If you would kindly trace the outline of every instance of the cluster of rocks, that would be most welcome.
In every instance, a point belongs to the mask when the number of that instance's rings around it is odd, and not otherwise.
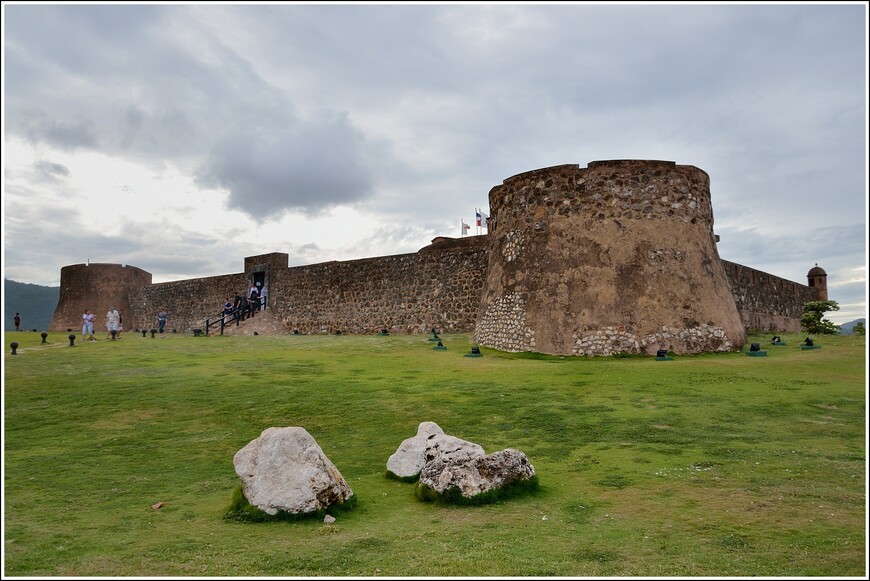
[[[432,490],[441,495],[447,495],[457,491],[464,499],[472,499],[482,494],[503,489],[513,483],[532,479],[535,475],[535,470],[524,453],[510,448],[487,455],[480,445],[446,434],[435,422],[421,422],[416,435],[403,441],[395,453],[388,458],[387,469],[389,475],[403,480],[418,479],[417,486]]]
[[[281,511],[295,515],[312,513],[345,503],[353,497],[353,492],[343,477],[310,434],[302,427],[270,427],[234,455],[233,464],[242,484],[242,493],[249,504],[269,515],[276,515]],[[399,479],[418,479],[418,485],[441,494],[459,492],[464,498],[471,499],[481,494],[502,489],[512,483],[532,479],[536,473],[525,454],[517,450],[507,449],[487,455],[480,445],[448,435],[435,422],[424,422],[419,425],[416,436],[405,440],[387,462],[388,473]]]

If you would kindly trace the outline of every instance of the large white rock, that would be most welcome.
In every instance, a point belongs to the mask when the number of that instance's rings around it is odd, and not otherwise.
[[[244,495],[250,504],[271,515],[284,511],[294,514],[310,513],[337,504],[342,504],[354,494],[338,470],[327,457],[311,435],[302,427],[271,427],[263,431],[261,435],[236,453],[233,460],[235,469],[242,482]]]

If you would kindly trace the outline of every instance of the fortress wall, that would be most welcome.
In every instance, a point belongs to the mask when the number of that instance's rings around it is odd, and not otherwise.
[[[723,264],[741,320],[747,330],[771,332],[801,332],[800,319],[803,313],[803,305],[807,302],[817,300],[815,288],[778,277],[752,268],[723,260]]]
[[[474,336],[479,344],[506,351],[529,351],[565,355],[609,355],[615,353],[655,353],[660,347],[683,353],[739,350],[746,336],[715,246],[708,176],[703,170],[666,161],[616,160],[590,163],[586,169],[575,165],[556,166],[515,175],[490,191],[490,263]]]
[[[440,332],[469,332],[473,330],[487,262],[487,254],[485,236],[456,239],[441,238],[416,253],[340,262],[334,261],[271,272],[270,307],[288,329],[305,334],[375,334],[385,329],[392,334],[427,333],[434,327]]]
[[[156,328],[156,314],[163,308],[169,315],[168,329],[186,333],[218,314],[225,299],[248,289],[253,280],[262,281],[269,289],[269,306],[289,332],[373,334],[385,329],[391,333],[473,332],[478,344],[502,350],[572,355],[606,355],[620,352],[651,353],[662,347],[681,353],[734,350],[743,344],[746,330],[798,332],[804,303],[817,298],[814,288],[720,259],[712,232],[713,219],[708,175],[698,168],[665,161],[615,160],[549,167],[516,175],[491,189],[489,235],[457,238],[440,237],[416,253],[288,268],[288,254],[271,253],[245,257],[244,272],[151,285],[152,275],[136,267],[117,264],[75,264],[62,268],[60,298],[50,329],[81,329],[81,313],[88,307],[96,314],[96,332],[103,332],[105,312],[113,305],[123,312],[125,330]]]
[[[52,319],[50,330],[63,331],[71,329],[80,333],[82,326],[82,315],[87,308],[96,314],[94,328],[95,334],[105,333],[105,315],[111,307],[117,308],[127,318],[134,310],[129,298],[131,292],[151,284],[152,274],[134,266],[106,263],[91,263],[66,266],[61,269],[60,297]]]
[[[227,297],[233,298],[236,292],[247,292],[250,285],[248,277],[243,273],[155,284],[143,287],[131,294],[134,317],[124,319],[125,330],[157,328],[157,314],[163,308],[168,314],[166,331],[176,330],[180,333],[187,333],[196,328],[204,329],[206,318],[213,319],[220,312]]]

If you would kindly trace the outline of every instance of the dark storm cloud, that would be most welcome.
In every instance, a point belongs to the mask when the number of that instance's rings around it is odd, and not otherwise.
[[[48,143],[62,150],[71,151],[78,149],[93,149],[97,147],[98,141],[97,129],[89,119],[82,118],[68,119],[61,119],[53,117],[42,111],[23,108],[17,111],[16,127],[28,141],[35,144]]]
[[[10,12],[19,18],[7,38],[7,65],[21,74],[10,74],[7,83],[7,122],[12,133],[67,149],[74,147],[96,148],[112,156],[125,151],[163,157],[200,155],[230,126],[266,127],[287,117],[292,108],[288,100],[255,73],[251,65],[216,38],[193,26],[179,36],[174,29],[185,13],[185,8],[175,9],[170,16],[162,6],[17,6]],[[42,38],[40,43],[29,42],[30,38]]]
[[[50,64],[57,93],[41,94],[40,107],[30,106],[32,94],[40,92],[44,77],[33,73],[15,76],[8,105],[10,130],[37,144],[46,143],[65,150],[92,149],[114,157],[123,153],[198,166],[197,184],[229,191],[228,206],[260,220],[280,216],[289,210],[313,214],[339,204],[357,202],[371,195],[374,177],[365,153],[373,148],[345,114],[325,111],[304,120],[296,117],[289,97],[265,81],[248,61],[197,24],[180,37],[167,35],[175,22],[161,6],[132,11],[91,7],[40,7],[45,19],[35,19],[33,10],[20,10],[22,25],[11,41],[10,61],[17,71]],[[44,44],[25,43],[24,34],[52,39]],[[69,23],[78,24],[82,40],[72,41]]]
[[[199,169],[197,181],[206,187],[227,189],[230,193],[228,205],[259,220],[280,215],[287,210],[315,213],[337,205],[357,202],[371,195],[373,188],[373,176],[365,156],[366,141],[342,115],[315,123],[303,123],[282,131],[261,131],[256,134],[246,133],[233,134],[214,148],[206,164]]]

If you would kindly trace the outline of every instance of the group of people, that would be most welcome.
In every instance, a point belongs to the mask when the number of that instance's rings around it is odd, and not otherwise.
[[[110,308],[105,317],[105,324],[107,331],[107,339],[111,338],[114,330],[114,339],[120,339],[123,331],[123,319],[122,312],[113,307]],[[82,328],[83,340],[90,338],[90,342],[95,342],[94,323],[96,316],[90,309],[86,309],[82,316]],[[157,321],[160,333],[163,333],[168,317],[167,313],[162,309],[157,316]]]
[[[107,338],[111,338],[113,331],[116,339],[120,339],[123,329],[122,314],[115,307],[111,307],[106,315],[105,321],[107,332]],[[82,325],[83,341],[90,337],[90,342],[96,342],[94,331],[94,323],[96,315],[89,309],[86,309],[82,316]]]
[[[236,293],[233,301],[228,296],[222,306],[223,323],[225,324],[230,321],[243,320],[254,316],[258,310],[266,310],[267,300],[267,292],[265,286],[259,287],[253,283],[247,293]]]

